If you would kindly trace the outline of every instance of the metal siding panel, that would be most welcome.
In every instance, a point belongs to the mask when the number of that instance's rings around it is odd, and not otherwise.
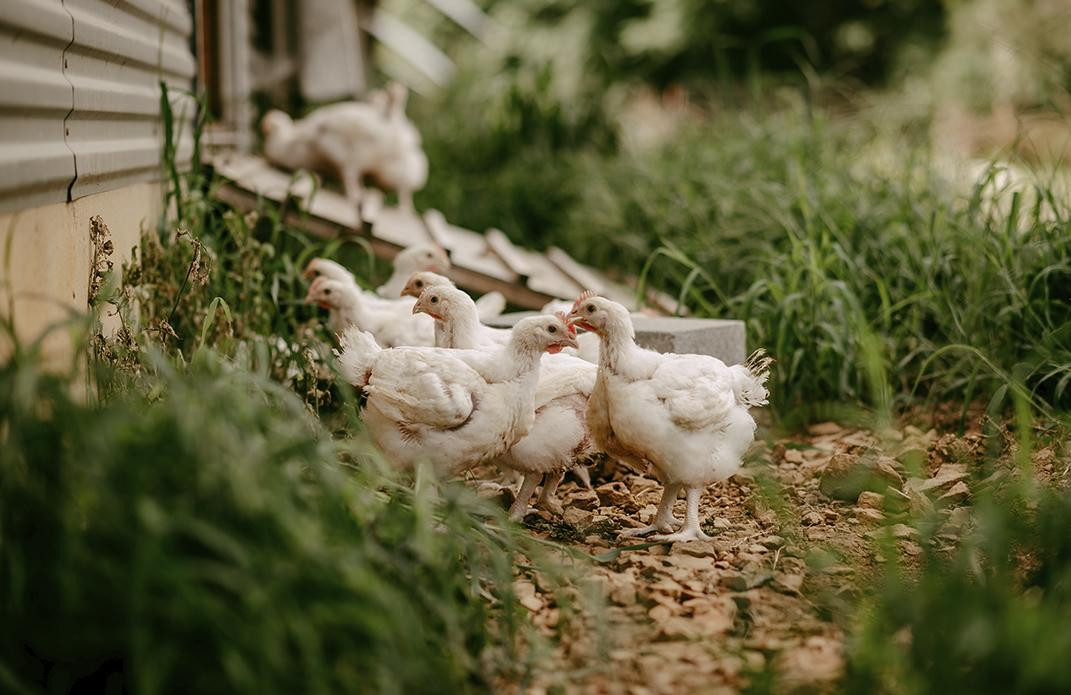
[[[74,110],[67,120],[67,141],[76,156],[77,178],[71,191],[74,198],[160,177],[163,136],[159,105],[161,79],[172,88],[172,104],[177,122],[181,121],[179,161],[186,164],[192,155],[191,123],[196,104],[188,93],[196,67],[188,44],[192,23],[183,4],[168,0],[65,0],[64,5],[74,19],[74,41],[68,49],[66,76],[74,86]]]
[[[0,5],[0,213],[67,200],[68,189],[75,176],[74,156],[64,141],[64,120],[73,107],[72,86],[63,74],[63,53],[73,36],[71,16],[64,9],[61,0],[1,0]]]

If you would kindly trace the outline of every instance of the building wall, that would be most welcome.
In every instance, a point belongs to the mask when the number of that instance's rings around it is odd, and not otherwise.
[[[130,259],[132,249],[138,245],[142,232],[154,229],[162,213],[162,193],[160,184],[146,182],[80,198],[74,202],[51,204],[0,215],[0,320],[11,320],[19,341],[26,345],[44,337],[41,344],[45,365],[62,370],[83,354],[84,344],[76,342],[83,337],[76,331],[85,324],[70,319],[87,313],[91,265],[94,251],[90,233],[90,220],[98,214],[109,228],[114,251],[110,259],[118,270]],[[14,348],[9,335],[5,330],[0,338],[0,360],[6,359]],[[105,332],[114,331],[119,321],[106,306],[102,318]]]
[[[56,367],[82,352],[65,331],[48,328],[75,315],[86,315],[91,257],[90,218],[99,214],[110,229],[115,252],[111,260],[118,265],[127,259],[142,230],[156,227],[161,208],[162,152],[166,134],[161,104],[161,82],[168,84],[177,164],[181,167],[192,158],[192,123],[196,107],[191,91],[196,65],[189,45],[193,24],[186,0],[0,0],[0,316],[12,319],[19,342],[33,341],[47,332],[44,344],[47,360]],[[6,332],[0,333],[0,358],[11,352],[12,342]]]

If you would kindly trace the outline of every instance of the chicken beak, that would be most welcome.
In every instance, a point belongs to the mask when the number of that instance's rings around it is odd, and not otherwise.
[[[413,305],[411,314],[428,313],[422,301],[419,301]]]
[[[584,321],[582,317],[574,311],[568,314],[567,319],[569,325],[575,330],[578,328],[585,331],[593,331],[591,325]]]
[[[306,280],[313,280],[317,275],[316,271],[311,268],[306,268],[302,273],[302,277]]]

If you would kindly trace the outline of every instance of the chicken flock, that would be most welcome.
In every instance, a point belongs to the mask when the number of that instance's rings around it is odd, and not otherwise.
[[[541,487],[538,503],[555,515],[564,511],[554,492],[569,469],[590,487],[586,464],[602,454],[657,476],[665,489],[652,524],[623,532],[624,537],[647,535],[666,542],[705,539],[697,511],[703,488],[737,472],[757,426],[748,409],[766,404],[769,359],[759,350],[743,365],[729,366],[711,356],[662,354],[637,346],[630,312],[623,305],[588,292],[573,300],[551,301],[539,315],[520,320],[512,330],[489,327],[485,322],[505,310],[505,298],[494,292],[474,300],[449,280],[450,257],[435,244],[408,247],[395,257],[392,277],[375,291],[364,290],[345,267],[329,259],[313,258],[303,273],[310,282],[306,300],[328,310],[327,324],[339,339],[338,361],[343,378],[362,392],[361,416],[379,450],[399,467],[428,462],[444,475],[455,475],[489,462],[521,476],[520,489],[510,510],[511,519],[522,520],[537,488]],[[360,205],[366,176],[397,192],[401,207],[413,210],[412,195],[426,184],[429,166],[418,133],[405,115],[406,89],[392,84],[363,101],[325,106],[296,121],[281,111],[270,111],[262,121],[265,157],[281,166],[338,175],[348,199]],[[683,524],[673,516],[673,504],[683,490],[687,501]]]
[[[494,328],[483,323],[504,308],[501,298],[487,295],[476,301],[446,278],[450,259],[436,246],[416,246],[399,253],[391,279],[376,292],[363,290],[345,267],[326,259],[312,259],[304,272],[310,284],[306,301],[328,309],[328,325],[339,337],[338,361],[342,377],[362,392],[361,417],[379,450],[397,466],[427,463],[449,477],[489,462],[521,476],[520,489],[510,510],[511,519],[522,520],[537,489],[542,487],[537,503],[555,515],[564,511],[554,492],[566,472],[573,469],[588,485],[585,465],[601,454],[651,472],[665,487],[653,524],[622,532],[623,537],[649,535],[660,542],[705,539],[697,510],[703,488],[736,473],[757,427],[749,409],[766,405],[769,358],[757,351],[745,364],[729,366],[712,356],[661,354],[636,345],[631,313],[621,304],[587,291],[570,304],[551,303],[541,314],[522,319],[511,330]],[[687,501],[684,523],[673,517],[673,503],[683,491]],[[594,351],[580,349],[584,335],[597,340]]]

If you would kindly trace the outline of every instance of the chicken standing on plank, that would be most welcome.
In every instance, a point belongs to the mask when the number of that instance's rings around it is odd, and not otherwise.
[[[596,379],[596,366],[563,353],[544,357],[534,401],[535,419],[529,432],[494,462],[500,466],[524,474],[521,488],[510,510],[510,518],[517,521],[523,518],[536,487],[543,482],[539,503],[555,514],[561,514],[564,510],[554,494],[566,470],[584,464],[598,453],[588,433],[585,418],[587,403]],[[426,288],[412,311],[427,313],[437,321],[437,347],[468,349],[493,346],[497,343],[479,329],[493,330],[479,324],[474,303],[466,293],[448,284]]]
[[[270,161],[290,169],[302,169],[338,174],[347,197],[358,204],[363,195],[362,176],[371,175],[384,185],[397,191],[403,209],[413,210],[412,193],[422,188],[427,181],[428,161],[421,147],[420,135],[405,115],[407,92],[403,86],[392,83],[379,103],[345,102],[325,106],[296,121],[282,111],[270,110],[262,120],[261,127],[265,137],[264,153]]]
[[[698,506],[704,487],[731,476],[742,466],[742,458],[754,438],[755,422],[747,408],[767,404],[768,393],[765,385],[771,360],[758,350],[744,365],[728,366],[713,356],[662,354],[636,346],[630,315],[625,306],[587,292],[576,301],[568,317],[571,322],[600,336],[601,350],[597,381],[588,405],[587,422],[597,446],[611,455],[642,467],[645,461],[653,465],[665,487],[653,525],[624,532],[622,536],[636,536],[658,531],[669,534],[653,537],[663,541],[681,541],[710,538],[700,529]],[[673,504],[681,488],[687,491],[687,515],[682,529],[674,534]]]
[[[305,301],[329,310],[329,327],[338,335],[351,326],[370,332],[378,343],[384,347],[407,346],[434,346],[434,321],[426,316],[412,313],[413,299],[399,298],[389,305],[385,299],[377,298],[378,305],[370,305],[355,284],[320,276],[310,286]]]
[[[542,354],[576,344],[570,328],[561,316],[542,316],[521,320],[513,330],[509,344],[495,349],[461,350],[438,348],[407,348],[381,349],[370,334],[351,327],[343,334],[338,355],[342,376],[366,396],[361,416],[378,448],[393,462],[404,467],[427,461],[443,474],[452,475],[501,455],[529,432],[535,418],[533,405],[538,382]]]

